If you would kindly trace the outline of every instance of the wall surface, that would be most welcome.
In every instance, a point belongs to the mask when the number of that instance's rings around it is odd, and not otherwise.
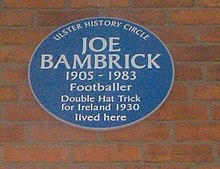
[[[0,169],[220,169],[220,63],[220,0],[214,0],[81,0],[0,0]],[[90,131],[76,128],[57,121],[42,109],[34,99],[27,81],[27,67],[33,51],[41,40],[49,33],[57,27],[64,24],[82,18],[96,16],[108,16],[125,18],[145,26],[158,35],[165,43],[171,51],[175,64],[176,73],[174,86],[168,99],[159,110],[147,119],[132,126],[121,129],[104,132]]]

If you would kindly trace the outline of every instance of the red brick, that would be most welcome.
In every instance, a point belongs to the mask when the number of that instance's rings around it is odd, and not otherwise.
[[[70,150],[68,146],[44,145],[5,145],[3,148],[3,162],[16,162],[31,163],[48,162],[53,163],[64,162],[68,162],[69,160],[69,158]]]
[[[144,153],[145,153],[144,157],[144,161],[147,162],[211,162],[213,161],[212,152],[212,147],[209,145],[195,145],[191,144],[185,145],[147,145],[146,143]]]
[[[34,50],[32,47],[29,47],[23,46],[21,47],[0,47],[0,63],[6,62],[9,63],[25,63],[29,62],[29,61]]]
[[[166,43],[187,43],[195,42],[195,32],[192,28],[184,27],[170,27],[172,28],[165,27],[161,28],[155,27],[157,28],[151,28],[152,31],[161,39]]]
[[[3,6],[9,8],[56,8],[63,7],[64,5],[64,0],[52,0],[48,1],[44,0],[37,0],[39,1],[33,0],[18,0],[14,1],[8,0],[3,0]]]
[[[220,144],[218,147],[217,154],[219,158],[220,156]]]
[[[54,121],[55,119],[41,108],[40,106],[36,105],[24,105],[12,104],[8,104],[5,108],[6,111],[5,115],[5,119],[8,121],[15,121],[13,122],[20,121]]]
[[[64,124],[65,125],[59,124],[35,124],[37,125],[33,125],[31,139],[35,141],[49,141],[53,142],[68,141],[95,141],[97,138],[97,132],[79,129],[75,127]],[[43,131],[45,132],[40,132]]]
[[[0,88],[0,94],[1,92],[0,97],[0,101],[15,101],[18,97],[18,92],[17,87],[13,86],[5,86],[1,85]]]
[[[0,106],[0,120],[3,119],[3,114]]]
[[[70,0],[70,6],[74,8],[86,8],[93,7],[97,8],[95,7],[104,8],[102,7],[107,8],[124,7],[129,7],[129,2],[131,1],[127,0],[92,0],[94,1],[88,0]]]
[[[34,14],[33,12],[25,11],[2,11],[4,12],[0,12],[0,26],[28,26],[33,25],[34,21]]]
[[[182,63],[176,63],[175,66],[175,80],[187,81],[188,80],[201,80],[202,76],[202,72],[201,68],[202,66],[198,64],[194,64]]]
[[[52,168],[48,166],[43,166],[45,165],[41,166],[37,166],[39,167],[33,166],[24,166],[27,164],[21,164],[23,165],[15,166],[9,166],[6,168],[2,168],[5,169],[52,169]],[[2,169],[1,166],[0,169]]]
[[[28,77],[27,78],[28,74],[28,72],[27,68],[28,70],[27,66],[14,66],[16,65],[11,66],[7,65],[8,66],[3,66],[3,74],[2,76],[4,77],[2,77],[4,81],[9,81],[16,82],[23,81],[27,81]]]
[[[12,166],[7,166],[9,167],[5,167],[1,168],[0,166],[0,169],[37,169],[34,167],[29,167],[21,166],[17,167],[19,166],[14,167]],[[46,169],[47,169],[47,168],[46,167]]]
[[[145,0],[135,0],[134,4],[136,8],[137,7],[189,7],[194,5],[193,0],[186,0],[182,1],[172,0],[167,1],[161,0],[151,0],[153,1]]]
[[[219,27],[206,27],[208,28],[204,28],[199,31],[200,33],[200,41],[203,42],[220,42],[220,33],[219,29],[220,29]]]
[[[191,120],[208,120],[208,105],[204,103],[165,103],[154,113],[147,119],[151,120],[155,120],[157,121],[164,120],[180,121]]]
[[[41,29],[2,29],[0,33],[0,37],[1,37],[0,41],[0,45],[23,45],[21,44],[32,45],[37,44],[45,38],[51,31],[51,30],[43,28],[39,28]]]
[[[220,169],[220,166],[216,166],[212,165],[214,166],[211,165],[207,166],[209,165],[205,165],[203,166],[199,166],[194,169]]]
[[[213,107],[213,111],[215,121],[216,120],[220,120],[220,104],[214,104]]]
[[[114,165],[115,166],[92,166],[87,169],[123,169],[120,167],[118,167]],[[108,165],[109,165],[109,164],[108,163]]]
[[[220,141],[220,125],[218,124],[178,124],[176,128],[176,139],[179,141],[186,141],[190,140],[201,141]]]
[[[85,168],[83,167],[85,166],[79,166],[81,165],[77,166],[70,166],[68,163],[67,165],[63,164],[59,165],[59,164],[52,165],[54,164],[48,166],[48,164],[42,165],[36,164],[36,166],[25,166],[25,164],[21,165],[19,163],[19,166],[13,166],[12,168],[8,168],[6,169],[89,169],[85,167]]]
[[[101,14],[104,16],[120,18],[127,19],[136,22],[140,24],[148,25],[157,24],[155,25],[161,24],[165,24],[166,22],[166,15],[164,11],[158,10],[137,10],[133,11],[129,10],[125,10],[123,11],[113,11],[115,12],[109,11],[105,11]]]
[[[146,166],[140,166],[134,165],[136,166],[126,166],[126,168],[124,169],[156,169],[154,167]]]
[[[176,46],[171,48],[171,53],[174,60],[179,61],[220,61],[220,57],[219,56],[220,50],[219,46]]]
[[[207,7],[220,7],[220,1],[218,0],[200,0],[199,3],[200,6]]]
[[[219,10],[215,10],[211,9],[213,10],[176,10],[172,12],[171,17],[173,21],[175,24],[186,25],[201,25],[216,24],[220,24],[220,12]]]
[[[25,141],[26,137],[26,129],[24,125],[10,124],[0,124],[0,142],[12,142],[21,141]]]
[[[48,169],[87,169],[87,166],[79,166],[81,165],[77,166],[73,164],[73,166],[69,166],[67,163],[67,166],[61,166],[63,165],[57,166],[53,166]],[[35,168],[38,169],[40,168]],[[46,168],[41,168],[44,169]],[[105,169],[104,167],[103,169]],[[116,169],[117,169],[117,168],[116,167]]]
[[[191,169],[189,167],[179,166],[163,166],[159,167],[159,169]]]
[[[36,99],[34,97],[33,93],[32,93],[29,85],[27,84],[24,84],[20,85],[20,97],[22,101],[31,101],[32,103],[32,101],[36,102]]]
[[[38,20],[38,24],[44,26],[52,25],[54,26],[66,24],[66,23],[74,21],[80,19],[89,17],[93,17],[98,16],[98,12],[96,11],[42,11],[39,13]]]
[[[168,97],[168,100],[186,100],[190,97],[188,97],[189,89],[188,85],[187,85],[183,83],[174,82],[174,84],[172,88],[171,92]]]
[[[106,141],[157,141],[168,140],[170,136],[170,126],[166,124],[145,124],[143,121],[142,123],[134,125],[133,125],[130,127],[125,128],[117,130],[117,132],[113,131],[108,131],[103,133],[103,139]]]
[[[140,161],[141,157],[141,152],[139,147],[133,145],[112,144],[108,145],[82,145],[74,146],[74,161],[79,162],[117,162],[136,161]]]
[[[194,85],[192,89],[193,89],[192,92],[192,99],[199,100],[219,100],[220,98],[220,84],[202,84],[198,85]]]
[[[207,73],[206,78],[209,80],[220,80],[220,64],[218,63],[214,64],[208,65],[207,69]]]

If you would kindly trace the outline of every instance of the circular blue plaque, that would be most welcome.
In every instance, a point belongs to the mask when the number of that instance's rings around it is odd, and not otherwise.
[[[58,119],[72,125],[89,129],[109,129],[123,127],[137,122],[147,117],[151,114],[164,102],[171,90],[174,79],[174,65],[169,51],[159,38],[147,29],[137,24],[130,21],[116,18],[101,18],[89,18],[72,22],[60,27],[47,36],[38,46],[34,52],[29,65],[29,82],[33,93],[37,100],[44,109]]]

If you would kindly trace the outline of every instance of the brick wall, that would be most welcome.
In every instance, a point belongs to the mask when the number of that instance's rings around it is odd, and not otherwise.
[[[220,169],[220,57],[220,0],[214,0],[48,0],[0,0],[0,169]],[[169,97],[160,109],[147,119],[132,126],[121,129],[104,132],[83,130],[61,123],[49,115],[37,104],[30,91],[27,80],[27,71],[28,63],[34,49],[37,45],[47,34],[60,25],[81,18],[94,16],[108,16],[125,18],[136,22],[145,26],[157,34],[165,43],[171,51],[175,64],[176,73],[174,86]]]

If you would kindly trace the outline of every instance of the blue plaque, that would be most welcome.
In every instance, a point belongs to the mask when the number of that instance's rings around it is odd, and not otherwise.
[[[108,18],[98,17],[96,18],[88,18],[72,22],[60,27],[47,36],[38,46],[34,52],[29,65],[29,82],[33,93],[38,102],[45,110],[58,119],[69,124],[80,127],[90,129],[110,129],[117,128],[133,124],[147,117],[155,111],[164,102],[171,90],[174,79],[174,65],[170,54],[168,50],[161,40],[149,30],[137,24],[127,20],[115,18]]]

